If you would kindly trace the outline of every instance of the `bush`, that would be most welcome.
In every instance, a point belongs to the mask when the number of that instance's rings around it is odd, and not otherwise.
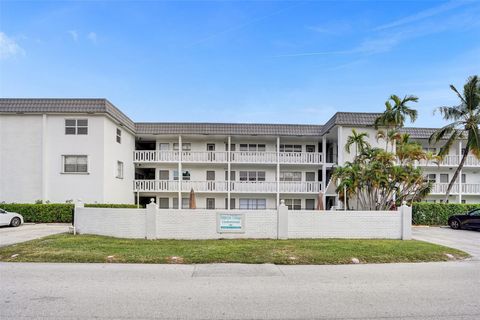
[[[11,204],[0,204],[0,208],[1,208],[7,211],[16,212],[20,214],[24,217],[24,222],[47,223],[71,223],[72,221],[74,205],[72,204],[17,204],[13,203]]]
[[[449,204],[441,203],[428,203],[421,202],[413,204],[412,213],[412,223],[415,225],[447,225],[449,217],[453,215],[465,213],[476,208],[480,208],[480,204],[465,204],[447,203]]]
[[[43,204],[39,203],[33,204],[15,204],[17,203],[6,204],[0,203],[0,208],[8,211],[20,213],[24,218],[24,222],[41,223],[73,223],[74,204]],[[128,204],[85,204],[85,207],[116,208],[136,208],[136,205]]]

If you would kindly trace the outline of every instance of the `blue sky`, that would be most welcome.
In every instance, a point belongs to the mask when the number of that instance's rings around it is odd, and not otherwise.
[[[443,124],[440,115],[431,115],[435,107],[458,102],[448,86],[452,84],[461,87],[469,75],[480,74],[480,1],[380,1],[293,1],[91,1],[85,2],[63,1],[52,2],[0,1],[0,97],[106,97],[135,121],[180,121],[302,123],[324,124],[336,111],[382,112],[389,94],[415,94],[421,99],[416,106],[421,116],[413,126],[433,127]]]

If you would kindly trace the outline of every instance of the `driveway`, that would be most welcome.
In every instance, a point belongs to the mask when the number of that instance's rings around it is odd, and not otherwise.
[[[415,239],[455,248],[471,254],[474,260],[480,260],[480,231],[462,230],[454,230],[448,227],[413,227],[413,238]]]
[[[69,231],[69,227],[72,224],[24,224],[19,227],[15,228],[9,227],[0,227],[0,247],[23,242],[55,234],[64,233]]]

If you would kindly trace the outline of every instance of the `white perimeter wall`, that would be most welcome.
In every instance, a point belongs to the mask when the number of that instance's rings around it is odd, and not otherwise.
[[[157,210],[154,205],[150,205],[145,209],[84,208],[79,206],[75,210],[75,227],[77,233],[94,234],[126,238],[147,238],[147,232],[152,232],[153,238],[162,239],[207,239],[230,238],[277,238],[277,223],[281,229],[286,231],[286,238],[366,238],[411,239],[411,208],[403,207],[398,211],[378,211],[374,212],[362,211],[289,211],[284,206],[279,209],[286,211],[268,210],[233,210],[229,211],[209,210]],[[217,233],[217,213],[244,214],[245,233]]]

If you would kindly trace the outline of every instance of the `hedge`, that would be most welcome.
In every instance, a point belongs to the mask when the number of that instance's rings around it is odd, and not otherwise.
[[[74,208],[74,204],[18,204],[14,203],[8,204],[0,203],[0,208],[8,211],[20,213],[24,218],[24,222],[43,223],[72,223]],[[136,205],[126,204],[85,204],[85,207],[94,207],[117,208],[136,208]]]
[[[476,208],[480,208],[480,204],[467,204],[447,203],[449,204],[441,203],[428,203],[421,202],[413,204],[412,213],[412,223],[415,225],[447,225],[449,217],[453,215],[465,213]]]

